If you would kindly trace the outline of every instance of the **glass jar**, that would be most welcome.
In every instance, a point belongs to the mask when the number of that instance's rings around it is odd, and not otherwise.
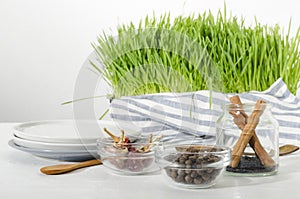
[[[253,176],[264,176],[276,174],[278,169],[279,143],[278,123],[271,113],[271,104],[265,104],[259,108],[253,104],[244,104],[240,105],[234,104],[230,104],[225,106],[222,116],[217,120],[216,127],[216,141],[218,145],[222,145],[231,148],[231,163],[226,168],[227,173],[234,175]],[[254,131],[250,131],[246,134],[248,127],[252,125],[255,127]],[[251,115],[253,111],[262,113],[260,116]],[[238,149],[240,153],[236,153]],[[249,142],[246,142],[248,138]],[[253,121],[254,116],[256,117]]]

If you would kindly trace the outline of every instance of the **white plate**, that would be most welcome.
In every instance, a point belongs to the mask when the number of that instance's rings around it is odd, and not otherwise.
[[[76,143],[81,144],[83,139],[87,143],[95,143],[95,140],[98,139],[101,133],[97,135],[92,135],[88,134],[84,138],[83,135],[79,135],[77,131],[75,122],[72,120],[58,120],[56,121],[43,121],[29,122],[18,125],[14,127],[14,135],[20,138],[35,141],[45,142],[66,143]]]
[[[107,120],[94,121],[84,120],[79,121],[71,120],[55,120],[53,121],[40,121],[23,123],[18,125],[14,127],[13,134],[17,137],[28,140],[41,142],[52,143],[60,143],[85,144],[95,143],[98,138],[105,136],[108,136],[103,132],[103,128],[108,128],[113,134],[119,135],[121,129],[125,130],[127,137],[140,135],[139,129],[130,126],[125,123],[121,124],[113,121]]]
[[[93,159],[98,157],[96,150],[88,150],[90,151],[84,150],[76,150],[72,151],[58,150],[56,150],[36,149],[24,147],[18,145],[12,140],[11,139],[8,143],[11,147],[24,152],[30,153],[35,156],[63,161],[83,161]]]
[[[27,148],[51,150],[59,149],[60,150],[84,150],[86,149],[91,150],[95,150],[96,148],[96,143],[88,144],[79,144],[61,143],[54,143],[34,141],[29,140],[20,138],[15,136],[13,136],[13,139],[14,143],[20,146],[27,147]]]

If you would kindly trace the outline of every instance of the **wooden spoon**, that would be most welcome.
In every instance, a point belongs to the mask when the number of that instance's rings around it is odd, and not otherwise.
[[[289,154],[294,152],[300,149],[298,148],[300,147],[293,145],[288,144],[284,145],[280,147],[279,148],[279,155],[281,156]]]
[[[80,168],[82,168],[97,165],[101,165],[102,163],[102,161],[100,160],[94,159],[92,160],[86,161],[78,163],[70,164],[63,164],[48,166],[41,168],[40,171],[45,174],[50,175],[62,174],[70,172]]]

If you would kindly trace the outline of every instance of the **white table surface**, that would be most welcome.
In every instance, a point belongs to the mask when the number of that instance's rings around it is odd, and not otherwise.
[[[144,176],[120,176],[111,174],[102,166],[96,166],[75,171],[71,173],[62,175],[48,176],[40,173],[39,169],[43,166],[62,163],[58,161],[34,157],[30,154],[9,147],[7,143],[12,138],[11,129],[14,123],[0,123],[0,170],[1,174],[0,179],[0,199],[23,198],[40,198],[38,199],[55,198],[73,199],[82,198],[97,198],[140,199],[149,198],[153,199],[158,198],[184,198],[188,199],[195,198],[211,198],[215,199],[238,198],[278,198],[282,199],[299,198],[300,190],[300,152],[298,151],[288,156],[280,157],[280,165],[278,174],[273,176],[263,177],[242,177],[224,176],[217,185],[208,189],[187,190],[171,187],[167,185],[160,174],[156,174]]]

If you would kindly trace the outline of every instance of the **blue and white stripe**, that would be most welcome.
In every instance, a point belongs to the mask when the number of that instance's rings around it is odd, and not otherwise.
[[[209,103],[209,97],[210,91],[204,90],[195,92],[177,93],[161,93],[138,96],[124,97],[112,101],[110,109],[110,115],[113,120],[118,121],[125,121],[143,129],[143,132],[155,132],[159,133],[163,132],[170,135],[180,132],[196,135],[215,135],[215,127],[216,121],[223,111],[221,107],[228,102],[229,97],[234,94],[223,94],[212,92],[212,104]],[[268,90],[262,92],[254,91],[239,94],[243,103],[255,103],[258,99],[262,99],[272,104],[272,112],[279,124],[279,137],[281,143],[294,143],[298,144],[300,140],[300,99],[293,95],[288,89],[280,77]]]

